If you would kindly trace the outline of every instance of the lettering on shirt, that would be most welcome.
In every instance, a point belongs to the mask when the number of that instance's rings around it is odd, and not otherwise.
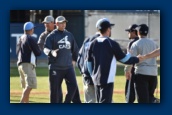
[[[59,41],[58,40],[59,48],[60,49],[64,49],[62,48],[70,49],[71,47],[71,45],[69,41],[68,40],[68,36],[66,36],[63,38]]]

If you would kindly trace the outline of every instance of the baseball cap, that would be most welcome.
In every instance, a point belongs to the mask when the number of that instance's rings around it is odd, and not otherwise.
[[[51,16],[47,16],[43,19],[45,20],[41,23],[47,23],[54,22],[54,18]]]
[[[125,29],[125,31],[130,31],[137,30],[135,29],[139,26],[137,24],[134,24],[130,25],[128,29]]]
[[[60,22],[68,22],[65,18],[64,16],[58,16],[55,21],[56,23],[58,22],[62,23]]]
[[[32,22],[26,22],[23,27],[23,30],[30,30],[36,27],[34,25]]]
[[[146,24],[142,24],[138,26],[138,31],[142,34],[148,34],[149,28]]]
[[[102,18],[98,20],[96,24],[96,28],[99,30],[103,29],[108,28],[115,25],[116,24],[111,24],[109,20],[106,18]]]

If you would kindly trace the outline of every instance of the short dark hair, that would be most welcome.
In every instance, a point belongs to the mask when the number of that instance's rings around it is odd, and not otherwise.
[[[103,28],[99,30],[101,34],[103,34],[109,29],[107,28]]]
[[[114,24],[110,24],[110,22],[106,20],[103,21],[103,22],[99,24],[99,27],[98,29],[102,35],[103,34],[107,31],[108,28],[112,28],[110,27],[115,25]]]

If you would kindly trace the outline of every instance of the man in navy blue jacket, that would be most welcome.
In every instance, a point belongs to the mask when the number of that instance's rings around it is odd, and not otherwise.
[[[32,89],[36,89],[37,87],[36,70],[35,72],[36,62],[36,56],[40,56],[41,55],[41,51],[38,46],[36,40],[32,35],[34,31],[34,26],[32,22],[26,22],[24,25],[23,30],[24,28],[24,33],[21,37],[18,44],[17,43],[17,48],[18,62],[17,60],[18,69],[20,76],[21,81],[21,85],[23,89],[22,97],[21,98],[20,103],[28,103],[29,101],[29,96]]]
[[[56,19],[56,23],[57,29],[53,30],[47,37],[45,42],[44,53],[48,56],[49,62],[49,71],[50,91],[50,102],[53,103],[61,103],[61,86],[64,78],[67,86],[67,92],[64,103],[71,103],[71,102],[73,99],[77,89],[78,88],[75,73],[72,61],[77,61],[78,51],[78,47],[74,38],[73,34],[66,30],[66,24],[67,20],[62,16],[58,16]]]
[[[49,15],[50,16],[47,16],[45,17],[43,22],[41,23],[44,23],[45,29],[46,30],[42,33],[41,34],[38,41],[38,45],[42,51],[44,48],[44,44],[47,36],[56,28],[54,24],[54,18],[53,17]],[[79,92],[79,89],[77,88],[76,92],[72,101],[74,103],[81,103]],[[60,96],[59,102],[61,102],[61,104],[63,100],[63,96],[62,87],[61,89],[61,94],[59,94]]]
[[[116,72],[116,61],[118,61],[125,64],[132,64],[140,62],[138,61],[140,60],[136,57],[130,57],[130,54],[125,55],[120,47],[118,43],[109,38],[111,35],[111,28],[112,24],[107,20],[106,20],[101,19],[97,21],[96,26],[99,32],[100,32],[100,36],[93,40],[90,46],[89,45],[88,56],[88,63],[87,61],[88,70],[92,78],[95,88],[96,95],[96,99],[97,103],[110,103],[112,102],[113,92],[114,80]]]

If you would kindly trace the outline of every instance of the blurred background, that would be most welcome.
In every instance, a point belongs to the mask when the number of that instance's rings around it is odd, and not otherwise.
[[[98,19],[103,18],[107,18],[111,21],[110,22],[115,24],[115,25],[112,30],[112,33],[111,38],[118,42],[125,53],[126,51],[127,45],[129,41],[128,37],[128,33],[124,30],[126,29],[132,24],[140,24],[144,23],[148,25],[150,30],[148,36],[148,37],[156,42],[159,47],[160,47],[160,10],[11,10],[10,13],[10,67],[15,67],[17,66],[16,43],[17,43],[19,38],[23,33],[23,24],[28,21],[32,21],[35,25],[36,26],[35,31],[33,36],[34,36],[38,39],[41,33],[45,30],[44,26],[45,25],[41,23],[47,15],[51,15],[55,18],[59,16],[59,15],[63,15],[68,21],[66,29],[71,32],[74,36],[79,47],[80,48],[85,38],[86,38],[96,33],[96,29],[95,25]],[[43,67],[47,67],[47,58],[43,53],[38,59],[38,66]],[[157,62],[159,62],[161,57],[157,57]]]

